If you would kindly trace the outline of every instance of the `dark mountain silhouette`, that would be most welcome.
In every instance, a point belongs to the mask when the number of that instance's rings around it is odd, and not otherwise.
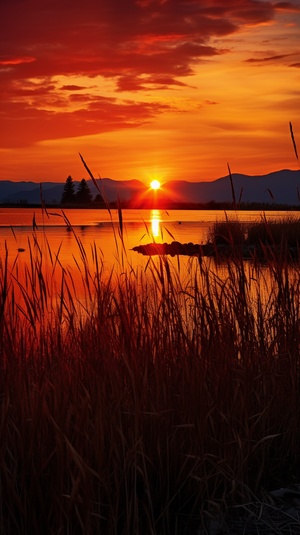
[[[40,204],[42,197],[46,204],[59,204],[61,200],[63,190],[65,183],[44,182],[40,184],[33,182],[27,182],[23,181],[17,182],[2,180],[0,183],[0,203],[17,203],[24,202],[30,204]],[[97,184],[105,200],[109,202],[114,202],[118,200],[128,201],[135,196],[146,191],[145,184],[137,180],[121,181],[115,181],[108,178],[97,180]],[[99,192],[99,191],[92,180],[87,180],[87,183],[94,198]],[[80,181],[74,181],[76,191]]]
[[[237,202],[241,196],[242,203],[259,203],[296,205],[300,203],[298,192],[300,196],[300,170],[282,170],[263,175],[252,176],[241,174],[231,174]],[[219,203],[232,202],[232,191],[229,176],[224,176],[214,181],[208,182],[201,181],[197,182],[191,182],[183,180],[175,181],[170,181],[164,184],[162,189],[157,192],[157,198],[179,203],[205,203],[214,202]],[[14,182],[4,180],[0,182],[0,203],[16,203],[41,204],[41,193],[46,204],[60,204],[64,183],[44,182],[40,185],[34,182]],[[147,199],[152,194],[142,182],[137,180],[117,181],[107,178],[97,180],[100,191],[106,201],[115,202],[119,199],[123,201],[133,201],[133,205],[141,205],[143,199]],[[93,181],[86,180],[94,198],[99,193]],[[74,181],[75,187],[78,187],[79,181]]]
[[[298,189],[300,194],[300,171],[283,170],[263,175],[252,176],[241,174],[232,174],[232,178],[237,203],[240,197],[243,203],[265,203],[288,204],[292,205],[300,203],[298,196]],[[211,182],[199,182],[195,183],[187,182],[168,182],[168,189],[176,191],[177,195],[180,195],[185,202],[200,202],[207,203],[212,201],[217,202],[232,202],[232,194],[229,176],[228,175]]]

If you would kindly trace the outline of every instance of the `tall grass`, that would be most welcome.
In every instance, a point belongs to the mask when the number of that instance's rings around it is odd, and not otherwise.
[[[42,533],[73,534],[185,534],[208,530],[210,518],[225,514],[229,506],[254,499],[262,488],[269,489],[299,481],[300,427],[299,387],[300,303],[299,268],[283,262],[271,263],[263,267],[243,261],[238,257],[218,267],[207,259],[191,259],[188,276],[183,278],[166,257],[150,260],[145,270],[131,267],[107,274],[95,245],[90,262],[78,238],[77,278],[61,264],[59,254],[41,247],[34,236],[28,240],[31,252],[29,264],[23,272],[17,262],[11,267],[6,258],[0,260],[0,331],[1,335],[0,384],[0,533]]]
[[[239,256],[262,262],[270,263],[273,259],[276,265],[279,260],[288,263],[299,262],[300,256],[300,219],[294,216],[286,218],[268,221],[264,213],[260,221],[252,222],[241,222],[238,218],[230,219],[226,216],[225,221],[216,221],[209,230],[208,235],[208,245],[214,248],[209,250],[217,259],[221,260],[225,257],[235,257]]]

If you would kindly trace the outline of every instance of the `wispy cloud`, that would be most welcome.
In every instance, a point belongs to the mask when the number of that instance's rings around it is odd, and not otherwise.
[[[74,85],[70,84],[72,85],[63,85],[60,89],[64,91],[79,91],[88,89],[86,87],[73,84]]]
[[[284,54],[280,55],[273,55],[265,57],[249,58],[245,60],[245,62],[250,63],[256,63],[273,62],[277,62],[280,60],[291,57],[291,56],[295,54]]]
[[[275,9],[280,10],[294,12],[300,12],[300,7],[298,3],[299,2],[276,2],[274,5]]]
[[[40,109],[38,103],[32,106],[23,102],[16,102],[6,103],[5,111],[2,111],[0,136],[0,146],[5,147],[19,147],[29,145],[43,140],[67,137],[71,138],[127,128],[137,127],[149,121],[154,117],[166,111],[171,110],[170,106],[154,103],[139,103],[132,101],[119,101],[114,98],[93,98],[87,95],[73,95],[71,100],[81,104],[80,108],[73,111],[64,111],[66,101],[57,99],[52,101],[48,101],[48,108]],[[26,137],[24,133],[24,120],[26,125]],[[51,104],[56,109],[51,111]],[[33,97],[30,93],[26,97]]]
[[[26,63],[31,63],[36,61],[36,58],[29,56],[23,56],[19,57],[14,57],[8,58],[2,57],[2,59],[0,59],[0,65],[5,65],[3,66],[10,65],[20,65]]]

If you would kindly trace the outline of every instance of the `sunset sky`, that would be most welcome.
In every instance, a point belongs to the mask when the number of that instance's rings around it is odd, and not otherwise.
[[[0,108],[0,180],[64,181],[70,173],[76,181],[87,175],[79,157],[79,151],[95,175],[119,180],[138,179],[148,183],[153,179],[164,181],[182,179],[193,181],[212,180],[227,174],[227,161],[233,173],[261,174],[284,168],[299,169],[288,129],[291,120],[296,141],[300,148],[300,0],[286,2],[253,0],[30,0],[1,0],[0,7]]]

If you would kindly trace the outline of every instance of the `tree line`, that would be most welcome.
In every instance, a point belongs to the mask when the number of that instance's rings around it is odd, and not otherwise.
[[[99,194],[97,194],[94,199],[86,180],[83,178],[80,182],[76,192],[75,188],[75,184],[73,178],[69,175],[66,180],[62,194],[61,201],[61,205],[75,205],[86,206],[97,203],[97,204],[101,203],[102,205],[104,202],[102,196]]]

